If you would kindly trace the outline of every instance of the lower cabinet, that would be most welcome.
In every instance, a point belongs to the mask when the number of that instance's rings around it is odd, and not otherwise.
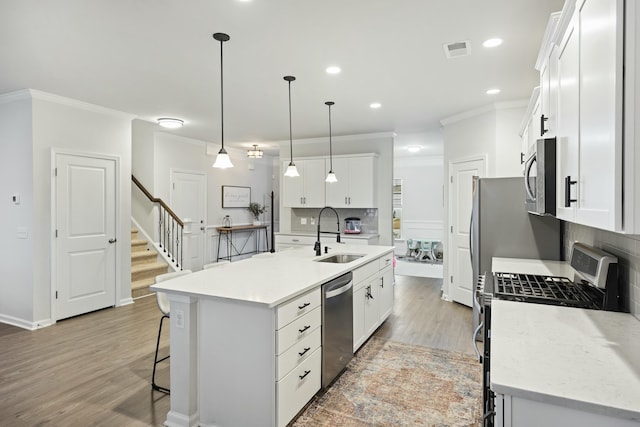
[[[394,300],[394,277],[392,264],[393,254],[390,253],[353,271],[354,288],[353,307],[353,335],[354,353],[367,340],[392,312]]]
[[[495,415],[494,426],[499,427],[535,427],[539,426],[552,427],[578,426],[583,427],[599,427],[603,426],[612,427],[638,427],[638,422],[617,418],[584,410],[579,410],[567,407],[565,403],[560,401],[556,404],[539,402],[524,398],[497,393],[495,397]]]

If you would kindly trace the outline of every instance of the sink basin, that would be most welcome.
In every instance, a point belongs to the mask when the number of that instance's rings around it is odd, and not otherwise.
[[[337,254],[318,259],[313,260],[317,262],[336,263],[348,263],[363,257],[365,255],[359,254]]]

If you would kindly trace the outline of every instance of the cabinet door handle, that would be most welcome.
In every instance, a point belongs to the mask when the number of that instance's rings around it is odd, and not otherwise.
[[[309,325],[304,326],[302,329],[299,329],[299,333],[302,333],[309,329],[311,326]]]
[[[348,204],[351,204],[351,197],[348,197]]]
[[[366,291],[367,289],[366,295],[365,295],[367,299],[374,299],[374,298],[371,293],[371,286],[367,286]]]
[[[381,288],[384,288],[384,277],[379,278],[381,279]]]
[[[577,202],[577,199],[572,199],[571,196],[571,186],[576,184],[578,182],[574,180],[571,180],[571,176],[566,176],[565,179],[565,193],[564,197],[565,201],[565,207],[570,207],[571,203],[576,202]]]
[[[307,302],[302,305],[300,305],[299,304],[298,309],[301,310],[305,308],[311,304],[310,302]]]
[[[520,157],[520,164],[524,164],[525,160],[524,162],[524,157],[525,155],[522,151],[520,154],[521,159]]]
[[[299,375],[299,379],[302,380],[312,371],[310,370],[305,370],[303,375]]]
[[[548,119],[548,117],[545,117],[543,113],[540,118],[540,136],[544,136],[544,134],[548,132],[548,129],[545,129],[545,123]]]
[[[303,356],[305,354],[311,349],[310,347],[306,347],[305,349],[304,347],[304,351],[297,353],[300,355],[298,356]]]
[[[345,203],[344,201],[345,205],[348,204],[347,199],[347,197],[345,197]]]

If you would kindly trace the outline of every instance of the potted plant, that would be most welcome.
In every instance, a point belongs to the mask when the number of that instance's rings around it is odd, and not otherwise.
[[[259,220],[259,215],[265,212],[266,210],[266,206],[260,205],[259,203],[251,202],[248,207],[248,209],[252,214],[254,218],[254,220],[253,224],[256,225],[261,225],[260,221]]]

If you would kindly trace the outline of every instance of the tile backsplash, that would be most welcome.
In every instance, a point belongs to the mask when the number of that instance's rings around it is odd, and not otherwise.
[[[602,230],[571,223],[565,223],[565,229],[563,247],[565,257],[568,261],[573,243],[577,241],[597,247],[618,257],[619,263],[619,278],[622,292],[623,304],[626,309],[640,319],[640,236],[631,236]]]
[[[361,222],[362,233],[369,234],[378,234],[378,214],[377,209],[341,209],[337,209],[340,221],[340,230],[343,231],[345,227],[345,218],[350,217],[356,217],[360,218]],[[314,233],[317,231],[317,223],[318,215],[321,209],[317,208],[295,208],[291,210],[291,232]],[[331,210],[325,210],[322,215],[321,222],[321,229],[324,231],[336,231],[337,226],[335,215]],[[301,223],[306,219],[306,224]]]

